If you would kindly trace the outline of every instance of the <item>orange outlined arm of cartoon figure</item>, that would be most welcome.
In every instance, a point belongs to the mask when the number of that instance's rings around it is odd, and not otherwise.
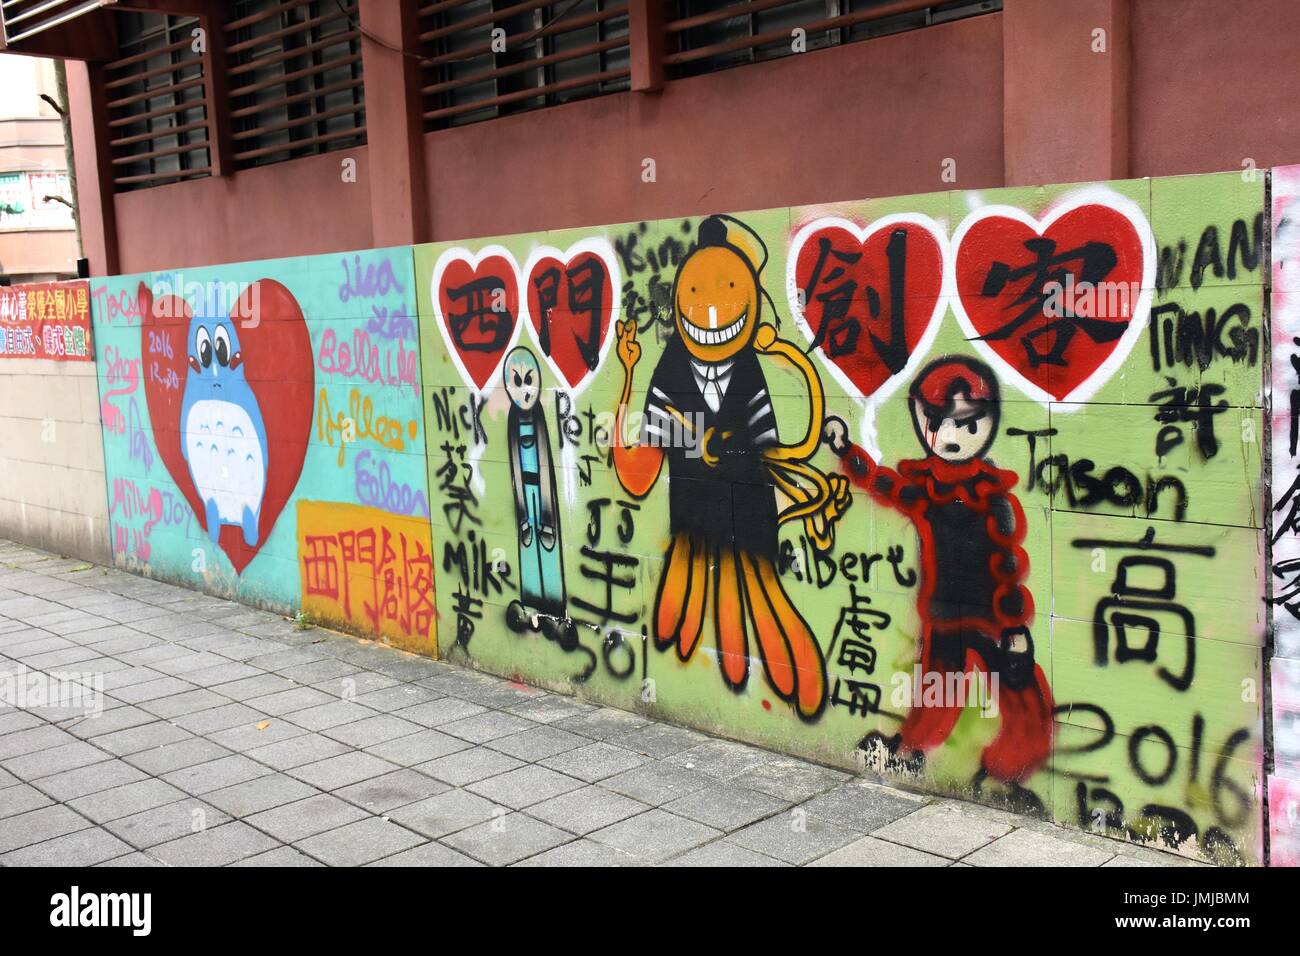
[[[641,348],[636,339],[635,319],[630,318],[617,324],[617,353],[625,372],[624,385],[617,409],[612,451],[615,469],[621,485],[634,498],[643,498],[654,485],[662,468],[664,452],[662,447],[625,442],[624,438],[627,407],[631,397],[635,366],[641,358]]]

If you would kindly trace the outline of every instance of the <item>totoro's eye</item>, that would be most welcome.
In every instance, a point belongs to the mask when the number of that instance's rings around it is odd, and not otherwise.
[[[533,373],[530,371],[525,374],[524,384],[531,386],[533,382]]]
[[[523,384],[519,374],[517,371],[512,371],[513,380],[513,384],[517,387],[519,387]]]
[[[195,349],[197,358],[203,367],[206,368],[210,366],[212,358],[212,346],[209,334],[205,327],[201,326],[197,330],[195,340]]]
[[[225,326],[221,325],[216,327],[214,334],[215,342],[215,354],[218,362],[223,368],[228,365],[231,353],[229,334]]]

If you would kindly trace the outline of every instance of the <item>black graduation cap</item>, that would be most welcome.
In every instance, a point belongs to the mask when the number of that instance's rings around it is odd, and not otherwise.
[[[709,216],[702,221],[699,227],[699,247],[708,247],[725,246],[729,245],[727,237],[727,226],[725,221],[717,216]]]

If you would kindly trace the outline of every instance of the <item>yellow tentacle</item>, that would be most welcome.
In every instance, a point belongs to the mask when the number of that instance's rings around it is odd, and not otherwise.
[[[808,431],[799,443],[792,445],[777,445],[764,450],[763,457],[769,461],[807,460],[813,456],[820,442],[825,412],[825,399],[819,376],[806,355],[792,343],[777,336],[772,326],[764,324],[758,328],[755,338],[755,346],[760,352],[778,356],[791,363],[804,377],[808,387],[810,403],[810,417]]]
[[[825,397],[818,374],[806,354],[791,342],[778,337],[772,325],[763,325],[757,331],[754,344],[759,352],[785,359],[804,377],[809,392],[810,414],[808,431],[800,442],[792,445],[776,445],[763,450],[762,455],[774,483],[794,503],[778,515],[778,523],[802,519],[809,538],[819,550],[833,548],[835,523],[852,502],[847,482],[839,475],[827,475],[809,462],[819,447],[825,416]]]

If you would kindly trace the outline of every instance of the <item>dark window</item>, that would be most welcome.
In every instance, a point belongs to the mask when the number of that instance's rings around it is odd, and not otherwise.
[[[904,0],[669,0],[666,53],[668,75],[676,79],[918,28],[1000,10],[1002,0],[961,0],[949,3],[911,2]],[[795,29],[802,29],[802,50],[797,50]]]
[[[629,89],[630,80],[627,0],[438,0],[421,6],[420,20],[425,129],[439,129]]]
[[[358,145],[366,142],[360,37],[355,0],[234,0],[225,25],[233,154],[235,168],[245,168]]]
[[[210,174],[205,84],[200,53],[194,51],[198,19],[157,14],[118,13],[119,58],[105,66],[105,97],[108,105],[109,147],[116,191],[124,191]]]

